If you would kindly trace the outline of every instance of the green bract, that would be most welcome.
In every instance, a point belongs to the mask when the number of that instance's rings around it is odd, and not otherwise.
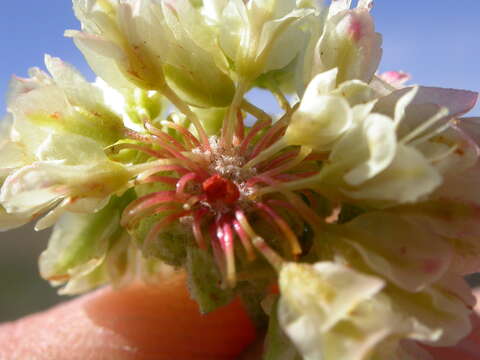
[[[7,230],[37,219],[36,230],[55,225],[48,247],[40,257],[40,274],[64,294],[78,294],[107,283],[119,287],[134,281],[155,282],[171,271],[187,271],[188,288],[204,314],[240,297],[255,324],[267,329],[265,360],[397,360],[429,358],[420,345],[453,346],[471,330],[469,318],[475,299],[462,276],[480,270],[479,180],[480,118],[461,118],[474,106],[478,94],[468,91],[404,85],[409,76],[399,71],[376,75],[382,52],[380,35],[375,32],[370,0],[360,0],[353,9],[350,0],[333,0],[329,6],[307,1],[277,0],[73,0],[73,7],[82,29],[67,31],[98,77],[92,84],[62,60],[47,55],[44,60],[48,73],[34,67],[26,79],[13,77],[7,99],[8,114],[0,126],[0,230]],[[277,98],[281,112],[271,115],[245,97],[254,87],[261,87]]]

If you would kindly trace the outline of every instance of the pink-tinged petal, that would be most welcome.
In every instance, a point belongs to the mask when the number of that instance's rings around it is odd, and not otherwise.
[[[6,99],[7,106],[10,107],[10,104],[14,102],[19,97],[30,92],[31,91],[41,87],[47,86],[52,84],[52,80],[46,73],[41,70],[37,68],[33,68],[29,70],[30,78],[24,78],[16,76],[13,76],[10,82],[8,91]]]
[[[450,111],[449,118],[457,117],[466,113],[474,107],[478,99],[478,93],[472,91],[452,89],[429,87],[420,87],[419,91],[412,104],[432,103],[447,107]]]
[[[452,347],[424,347],[433,357],[436,360],[480,360],[480,315],[479,317],[480,308],[478,302],[474,309],[475,313],[472,317],[472,325],[473,329],[468,337],[461,341],[456,345]],[[474,294],[477,299],[480,297],[480,293],[477,289]]]
[[[477,101],[478,97],[478,93],[472,91],[420,86],[418,89],[417,93],[410,104],[409,109],[416,105],[433,105],[432,109],[435,108],[435,110],[441,107],[446,107],[449,111],[448,119],[455,118],[464,114],[473,108]],[[388,115],[393,116],[393,112],[394,106],[400,98],[411,90],[411,87],[407,87],[393,92],[393,93],[380,99],[376,105],[375,110],[381,113]]]
[[[408,73],[401,71],[388,71],[379,75],[380,78],[390,84],[396,87],[399,87],[411,79],[411,75]]]
[[[465,275],[480,271],[480,243],[478,240],[480,236],[480,207],[466,200],[455,201],[444,198],[439,199],[428,201],[424,203],[410,206],[405,206],[397,207],[394,211],[400,215],[405,216],[410,221],[427,228],[432,234],[436,234],[444,239],[448,239],[452,247],[452,258],[449,270],[459,274]]]
[[[420,291],[431,284],[436,282],[444,276],[451,263],[452,251],[451,247],[446,241],[422,225],[416,224],[405,217],[381,212],[374,212],[359,216],[346,225],[345,241],[354,248],[372,270],[387,278],[400,288],[413,292]]]
[[[455,123],[457,127],[463,131],[465,135],[466,135],[470,138],[478,145],[480,145],[480,117],[471,117],[467,118],[462,118],[458,119]]]
[[[326,29],[315,49],[318,55],[315,59],[314,72],[321,72],[338,67],[339,73],[337,77],[337,85],[345,81],[354,79],[361,80],[367,83],[371,81],[378,67],[382,53],[382,38],[380,34],[375,32],[375,28],[373,20],[369,12],[364,8],[356,8],[356,9],[340,11],[334,16],[330,17],[326,24]]]

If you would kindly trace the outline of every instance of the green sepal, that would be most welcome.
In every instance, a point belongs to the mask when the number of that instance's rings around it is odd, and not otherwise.
[[[101,114],[92,112],[82,108],[77,108],[76,110],[63,113],[55,113],[51,114],[43,112],[33,112],[29,114],[28,119],[33,123],[39,126],[49,128],[58,131],[62,131],[79,135],[92,139],[104,145],[109,145],[117,141],[123,136],[124,128],[122,121],[119,117],[112,113]]]
[[[200,120],[208,136],[217,135],[219,134],[226,114],[226,108],[218,107],[210,108],[206,109],[202,108],[191,108]],[[196,130],[192,125],[190,130],[196,133]]]
[[[199,306],[201,313],[205,314],[229,303],[233,298],[233,293],[231,289],[223,289],[221,286],[222,281],[220,273],[211,255],[206,251],[190,245],[187,249],[187,255],[186,268],[188,276],[188,285],[191,297],[196,301]]]
[[[165,217],[164,213],[157,215],[153,215],[141,220],[137,228],[133,229],[130,233],[142,250],[145,257],[152,257],[160,260],[169,265],[176,266],[181,266],[185,261],[186,255],[186,247],[189,240],[188,232],[182,231],[175,226],[171,226],[159,233],[156,239],[150,244],[144,247],[144,242],[150,231],[155,225]]]
[[[235,86],[232,80],[227,76],[219,71],[212,71],[211,77],[202,78],[193,73],[168,64],[166,64],[164,68],[167,81],[169,85],[180,97],[193,106],[204,107],[224,107],[229,105],[233,98],[235,91]]]
[[[261,306],[261,301],[266,295],[266,290],[268,282],[264,280],[258,280],[254,282],[253,281],[245,282],[240,282],[235,289],[241,300],[252,322],[253,322],[257,329],[264,329],[268,321],[268,317],[263,310]]]

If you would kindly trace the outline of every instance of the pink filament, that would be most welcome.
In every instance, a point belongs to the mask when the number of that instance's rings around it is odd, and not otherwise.
[[[155,183],[159,182],[171,185],[176,185],[179,178],[164,176],[153,175],[148,177],[143,180],[139,181],[139,182],[143,184],[146,183]]]
[[[164,125],[173,129],[174,129],[182,134],[189,143],[190,144],[190,148],[200,147],[201,145],[197,138],[187,129],[183,126],[179,124],[169,121],[165,121]]]
[[[296,236],[291,229],[287,222],[272,209],[263,203],[257,203],[257,207],[267,213],[274,221],[280,229],[287,240],[290,243],[291,249],[293,255],[297,255],[301,254],[302,250]]]
[[[195,180],[198,176],[196,173],[192,172],[181,177],[178,181],[176,185],[176,192],[178,197],[183,198],[187,197],[190,195],[185,193],[185,188],[187,184],[191,181]]]
[[[186,150],[183,145],[170,135],[157,128],[152,124],[149,122],[145,122],[145,126],[148,131],[157,137],[167,142],[172,144],[178,151],[184,151]]]
[[[256,176],[248,180],[246,184],[249,187],[251,187],[258,183],[262,182],[268,184],[276,184],[277,182],[267,176],[261,175],[257,176]]]
[[[250,225],[243,211],[238,209],[235,213],[235,217],[238,222],[251,239],[253,244],[257,250],[261,252],[264,257],[278,270],[281,268],[283,261],[281,257],[272,249],[268,245],[263,238],[259,237],[253,230]]]
[[[259,175],[264,176],[271,177],[295,167],[300,164],[303,159],[302,159],[300,154],[298,152],[297,155],[293,158],[287,161],[275,168],[269,170]]]
[[[260,152],[266,148],[272,143],[272,139],[275,135],[278,132],[284,129],[286,125],[284,123],[281,119],[272,126],[270,128],[263,136],[261,140],[256,144],[249,158],[249,160],[255,158]]]
[[[183,167],[180,165],[160,165],[147,170],[140,174],[138,177],[140,179],[149,177],[156,173],[166,171],[174,171],[180,174],[184,174],[190,172],[187,168]]]
[[[217,231],[217,236],[219,240],[223,250],[225,254],[227,282],[231,287],[235,286],[236,279],[235,278],[235,268],[234,245],[234,235],[231,226],[227,220],[223,219],[216,226],[221,227],[222,231],[221,232]]]
[[[192,227],[193,233],[196,241],[199,248],[203,249],[207,248],[203,234],[201,230],[201,220],[205,215],[208,211],[207,209],[200,209],[194,213],[194,221]]]
[[[293,158],[299,154],[299,150],[291,150],[293,151],[289,151],[282,154],[265,164],[264,170],[268,170],[272,169],[276,166],[283,163],[283,162],[292,158]]]
[[[278,174],[271,178],[277,180],[279,180],[283,182],[293,181],[309,177],[317,174],[319,172],[304,172],[304,173],[284,174]]]
[[[233,227],[235,231],[239,237],[243,246],[245,249],[247,256],[248,260],[252,261],[256,258],[255,253],[253,247],[251,243],[250,238],[240,224],[237,219],[233,220]]]
[[[131,202],[124,210],[122,216],[121,223],[124,227],[131,219],[139,214],[149,210],[158,205],[163,204],[167,202],[181,202],[177,199],[175,191],[162,191],[145,195]]]
[[[240,153],[243,154],[245,153],[251,141],[257,133],[267,126],[270,126],[271,122],[269,121],[257,121],[242,142],[240,146]]]
[[[210,227],[211,245],[213,252],[214,258],[221,273],[224,280],[226,277],[226,268],[225,259],[223,255],[223,252],[220,245],[218,237],[218,231],[223,235],[223,229],[217,227],[214,221]]]

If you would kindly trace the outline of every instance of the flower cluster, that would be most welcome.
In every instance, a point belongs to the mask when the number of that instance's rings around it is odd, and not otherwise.
[[[474,106],[478,94],[468,91],[404,85],[410,76],[401,72],[376,73],[382,55],[381,36],[374,29],[371,0],[360,0],[353,9],[350,0],[335,0],[327,7],[308,0],[73,0],[75,13],[82,25],[81,31],[67,31],[99,78],[92,84],[61,59],[45,56],[47,73],[34,67],[29,78],[13,78],[7,100],[9,114],[2,124],[0,148],[0,229],[7,230],[38,218],[37,230],[55,225],[49,245],[40,258],[40,274],[67,295],[83,292],[107,282],[119,286],[139,277],[152,282],[170,266],[186,269],[191,293],[203,312],[211,311],[240,295],[260,326],[269,320],[265,359],[315,359],[336,360],[415,359],[429,356],[417,345],[452,346],[469,333],[474,299],[462,276],[480,270],[480,200],[476,187],[480,180],[480,118],[460,118]],[[263,88],[277,97],[281,113],[274,117],[245,98],[252,88]]]

